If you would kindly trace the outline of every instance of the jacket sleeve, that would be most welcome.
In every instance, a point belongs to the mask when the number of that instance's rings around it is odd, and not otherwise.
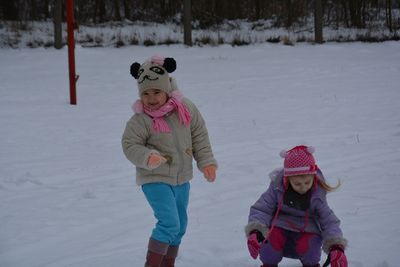
[[[212,150],[211,144],[209,138],[208,131],[206,127],[206,124],[201,114],[195,105],[189,100],[185,98],[185,104],[187,105],[191,112],[192,119],[191,123],[192,147],[193,156],[196,161],[198,169],[202,171],[205,166],[212,165],[218,166],[217,162],[214,157]]]
[[[275,184],[271,182],[267,191],[263,193],[257,201],[251,206],[248,219],[248,223],[245,228],[245,233],[247,237],[253,230],[257,230],[261,232],[265,236],[269,228],[277,207],[277,197],[274,191]]]
[[[326,196],[316,205],[316,211],[318,215],[319,219],[319,223],[321,228],[323,243],[323,251],[328,254],[331,246],[334,245],[341,245],[345,249],[347,245],[347,240],[343,236],[340,226],[340,221],[329,206],[326,200]]]
[[[127,122],[126,127],[121,140],[122,144],[123,151],[128,160],[132,162],[135,166],[141,168],[148,169],[147,162],[148,158],[151,153],[158,153],[158,151],[150,149],[145,146],[149,133],[149,129],[147,129],[144,120],[144,118],[138,115],[133,115],[129,121]]]

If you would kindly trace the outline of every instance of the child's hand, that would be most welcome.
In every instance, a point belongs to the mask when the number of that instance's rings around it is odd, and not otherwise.
[[[214,165],[209,165],[205,167],[204,167],[202,171],[204,176],[207,180],[209,182],[214,182],[216,178],[216,166]]]
[[[256,230],[249,235],[247,242],[248,250],[252,258],[255,259],[258,257],[261,246],[261,244],[264,238],[260,232]]]
[[[328,258],[332,267],[347,267],[348,265],[347,258],[345,254],[344,253],[343,247],[339,245],[335,245],[331,247],[330,252]],[[326,263],[322,266],[327,266],[327,263]]]
[[[149,157],[148,158],[147,164],[148,168],[152,170],[157,168],[162,164],[168,161],[166,159],[160,155],[155,153],[151,153]]]

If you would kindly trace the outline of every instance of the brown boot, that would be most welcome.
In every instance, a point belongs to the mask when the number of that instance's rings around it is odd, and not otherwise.
[[[178,252],[179,246],[170,246],[168,249],[167,253],[164,258],[162,262],[160,267],[175,267],[175,260],[177,256]]]
[[[161,242],[154,239],[150,238],[148,246],[148,251],[146,257],[145,267],[160,267],[161,264],[165,255],[166,255],[169,245],[166,243]]]

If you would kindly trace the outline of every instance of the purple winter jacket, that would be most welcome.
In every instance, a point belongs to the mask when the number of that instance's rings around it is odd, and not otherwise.
[[[345,248],[347,244],[347,240],[343,238],[342,232],[340,228],[340,221],[328,205],[326,197],[326,191],[319,186],[313,186],[310,202],[308,210],[304,211],[290,207],[283,203],[283,195],[284,191],[283,180],[283,170],[282,169],[271,172],[271,181],[268,189],[261,196],[254,205],[251,206],[247,224],[245,228],[246,237],[254,230],[259,230],[264,236],[270,228],[279,204],[281,205],[278,216],[274,223],[274,227],[279,227],[287,230],[299,232],[301,228],[306,232],[316,233],[322,236],[323,242],[323,249],[327,254],[331,245],[341,245]],[[318,170],[317,175],[318,179],[325,180],[321,171]],[[306,218],[306,212],[308,213],[308,221]]]

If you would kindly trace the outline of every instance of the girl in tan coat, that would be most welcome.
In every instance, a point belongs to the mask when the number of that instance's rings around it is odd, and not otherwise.
[[[193,177],[192,162],[194,158],[207,181],[212,182],[216,179],[217,163],[213,155],[205,123],[200,113],[194,104],[183,96],[177,88],[175,80],[167,74],[176,70],[176,61],[172,58],[164,58],[160,56],[154,56],[141,65],[136,62],[131,65],[131,75],[137,80],[140,99],[134,103],[133,108],[135,113],[127,123],[122,139],[122,145],[125,155],[136,167],[136,183],[141,186],[146,198],[154,212],[155,217],[158,221],[153,230],[149,242],[145,266],[164,266],[173,267],[180,243],[187,226],[187,210],[190,186],[189,182]]]

